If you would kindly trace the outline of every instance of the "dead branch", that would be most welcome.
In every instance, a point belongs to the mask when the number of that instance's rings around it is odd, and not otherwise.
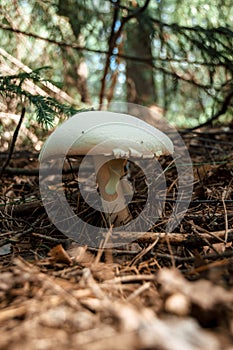
[[[23,107],[20,118],[13,135],[9,150],[9,153],[7,158],[1,170],[0,175],[1,175],[4,170],[9,164],[14,150],[15,144],[16,143],[19,132],[23,119],[25,115],[26,110],[25,107]]]

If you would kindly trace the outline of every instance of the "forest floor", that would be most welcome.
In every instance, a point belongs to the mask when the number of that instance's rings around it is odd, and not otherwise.
[[[207,350],[233,350],[233,148],[233,129],[220,127],[214,129],[194,131],[183,135],[193,163],[194,177],[194,185],[191,203],[182,221],[172,233],[166,234],[164,229],[170,208],[169,196],[163,216],[145,236],[123,248],[95,249],[72,242],[58,231],[49,220],[42,204],[39,193],[37,153],[25,151],[15,151],[9,165],[2,174],[0,186],[0,229],[0,326],[1,330],[0,348],[10,350],[62,350],[67,349],[92,350]],[[167,172],[169,192],[174,193],[175,184],[173,168]],[[7,154],[2,151],[1,160],[6,159]],[[163,166],[165,167],[170,158],[165,158]]]

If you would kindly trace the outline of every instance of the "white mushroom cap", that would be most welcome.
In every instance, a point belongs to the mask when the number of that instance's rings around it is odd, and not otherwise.
[[[130,157],[143,158],[151,158],[165,154],[172,154],[174,149],[173,144],[169,137],[159,130],[139,119],[130,115],[106,111],[89,111],[76,114],[65,122],[52,133],[44,145],[39,156],[39,160],[54,157],[52,156],[71,155],[85,155],[90,152],[91,155],[104,155],[108,156],[112,155],[118,158],[126,158]]]

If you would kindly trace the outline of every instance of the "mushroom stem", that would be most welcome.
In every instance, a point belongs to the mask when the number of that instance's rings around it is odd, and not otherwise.
[[[112,159],[108,160],[107,157],[99,156],[94,156],[94,161],[95,165],[97,182],[99,190],[106,219],[110,225],[119,226],[123,225],[130,221],[132,217],[128,207],[125,201],[123,190],[120,181],[121,177],[125,174],[124,167],[127,161],[124,159]]]

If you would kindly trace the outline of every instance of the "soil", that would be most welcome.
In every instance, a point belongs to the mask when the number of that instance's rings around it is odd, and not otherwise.
[[[194,172],[194,181],[191,202],[182,220],[172,232],[166,232],[166,226],[177,198],[177,175],[170,156],[160,158],[161,167],[166,170],[167,193],[162,215],[147,233],[127,245],[105,249],[102,241],[98,248],[75,242],[63,235],[50,221],[41,201],[39,189],[37,153],[20,149],[14,152],[9,164],[1,174],[0,211],[1,218],[0,249],[0,325],[1,329],[0,348],[10,350],[50,350],[54,349],[107,350],[182,350],[233,350],[233,147],[233,128],[223,126],[214,129],[190,131],[182,134],[192,160],[189,170]],[[104,225],[104,219],[98,211],[90,211],[78,193],[75,170],[71,172],[68,161],[63,187],[74,211],[88,222],[97,225]],[[132,168],[130,177],[136,189],[130,208],[134,217],[140,212],[140,205],[145,205],[146,183],[139,169]],[[7,158],[7,152],[1,152],[2,164]],[[74,161],[74,165],[80,163],[79,159]]]

